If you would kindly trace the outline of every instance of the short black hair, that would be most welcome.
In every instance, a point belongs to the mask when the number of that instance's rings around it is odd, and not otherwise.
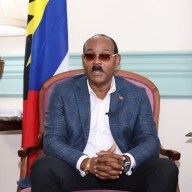
[[[113,38],[110,37],[104,34],[97,34],[93,36],[88,39],[85,43],[83,47],[83,53],[85,53],[85,46],[88,41],[94,37],[97,36],[105,37],[111,40],[114,46],[114,54],[116,54],[117,53],[118,55],[118,49],[117,45]]]

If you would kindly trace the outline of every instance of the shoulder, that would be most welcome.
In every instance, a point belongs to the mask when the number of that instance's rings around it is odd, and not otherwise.
[[[77,75],[63,80],[59,81],[53,85],[51,92],[51,94],[55,96],[56,95],[66,95],[66,94],[70,96],[70,95],[74,94],[75,90],[79,89],[78,88],[82,89],[86,89],[87,85],[87,79],[85,75],[81,74],[82,75]]]
[[[81,75],[76,75],[72,77],[65,79],[62,80],[56,83],[55,82],[55,87],[71,87],[71,88],[76,85],[80,84],[82,83],[83,85],[85,81],[86,82],[87,79],[85,75],[83,74],[79,74]]]
[[[146,89],[142,87],[137,85],[130,81],[118,76],[115,76],[116,85],[117,89],[124,89],[128,90],[126,89],[130,90],[139,91],[139,92],[144,90]]]

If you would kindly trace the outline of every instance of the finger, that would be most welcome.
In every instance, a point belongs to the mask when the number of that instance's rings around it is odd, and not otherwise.
[[[112,171],[112,167],[108,166],[107,166],[104,164],[98,164],[100,165],[96,165],[94,168],[96,173],[97,172],[105,172],[105,173],[110,171],[111,169]]]
[[[112,146],[110,146],[112,147],[107,150],[100,150],[102,151],[95,153],[98,155],[100,155],[100,153],[105,154],[107,152],[109,152],[114,153],[116,150],[116,144],[114,142]]]
[[[111,170],[107,173],[111,176],[108,177],[115,176],[116,176],[116,177],[121,175],[123,172],[118,170],[117,170],[113,169],[115,170]]]
[[[121,161],[121,163],[124,159],[124,157],[120,155],[112,153],[107,153],[109,154],[104,154],[100,156],[99,155],[96,159],[96,162],[100,162],[115,161],[116,162]]]
[[[107,180],[110,179],[106,177],[102,177],[98,175],[95,175],[96,177],[102,180]]]
[[[96,177],[103,180],[110,180],[108,179],[113,180],[115,180],[119,178],[119,175],[117,175],[113,176],[108,174],[109,175],[103,176],[99,174],[95,174]]]
[[[96,159],[96,163],[100,163],[113,162],[118,162],[118,159],[115,158],[111,156],[107,155],[102,155],[104,156],[99,157]]]
[[[94,168],[94,173],[98,178],[103,179],[117,179],[120,177],[118,176],[122,174],[122,169],[117,170],[113,169],[112,168],[112,167],[107,166],[103,164],[98,164],[100,165],[95,165]]]
[[[103,171],[107,171],[113,169],[119,170],[119,171],[123,170],[123,165],[119,163],[119,161],[116,162],[112,161],[107,161],[109,162],[101,163],[99,162],[95,164],[97,168]]]
[[[121,171],[124,169],[123,165],[118,162],[107,162],[104,164],[108,167],[112,167],[111,168],[116,170]]]
[[[101,157],[100,158],[99,157],[95,163],[95,164],[100,170],[107,171],[113,169],[119,170],[119,171],[123,170],[123,164],[122,162],[124,161],[112,158]]]
[[[95,169],[95,173],[96,173],[102,176],[106,177],[113,176],[117,176],[122,174],[122,170],[121,167],[118,171],[118,169],[112,169],[111,167],[105,166],[106,167],[101,166],[97,166]]]
[[[110,149],[106,150],[112,152],[113,154],[116,150],[116,144],[114,142]]]
[[[98,177],[103,177],[108,178],[109,176],[109,172],[107,172],[98,168],[97,166],[94,171],[95,171],[95,175]]]
[[[103,157],[112,157],[117,159],[120,160],[124,161],[125,159],[125,157],[121,155],[113,153],[109,151],[102,151],[98,153],[97,152],[98,158]]]

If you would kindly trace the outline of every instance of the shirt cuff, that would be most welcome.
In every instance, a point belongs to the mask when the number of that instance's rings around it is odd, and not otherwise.
[[[76,165],[76,169],[79,170],[81,176],[84,177],[86,175],[85,172],[80,169],[80,166],[84,159],[88,158],[88,156],[85,155],[81,156],[78,160]]]
[[[127,173],[125,174],[127,175],[131,175],[132,174],[132,170],[136,167],[136,163],[134,157],[129,153],[125,153],[123,154],[129,157],[131,161],[131,165]]]

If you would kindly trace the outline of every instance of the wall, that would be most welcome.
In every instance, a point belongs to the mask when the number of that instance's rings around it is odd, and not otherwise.
[[[189,132],[192,132],[192,123],[191,119],[192,109],[192,99],[162,99],[161,102],[160,123],[159,128],[159,135],[161,142],[165,148],[169,149],[173,149],[181,152],[181,159],[177,163],[180,172],[179,179],[179,183],[181,191],[182,192],[190,192],[192,188],[192,182],[191,184],[192,175],[190,170],[192,159],[191,148],[192,142],[192,138],[184,136]]]
[[[192,21],[191,23],[192,14],[191,10],[192,4],[192,0],[133,0],[96,0],[68,0],[68,20],[69,42],[69,46],[70,52],[81,52],[83,44],[88,37],[98,33],[105,33],[113,37],[118,42],[119,50],[121,51],[171,51],[192,50]],[[0,55],[24,54],[25,43],[24,42],[24,38],[8,38],[4,39],[0,38]],[[25,4],[21,4],[25,13],[26,8]]]
[[[192,176],[189,167],[191,167],[192,157],[190,152],[192,139],[185,137],[185,134],[191,131],[192,127],[191,115],[192,111],[191,86],[191,59],[186,55],[191,55],[192,47],[192,14],[191,10],[192,4],[192,0],[137,0],[133,1],[129,0],[96,0],[68,0],[68,5],[69,47],[71,55],[77,54],[77,62],[82,49],[82,45],[87,38],[97,33],[105,33],[112,36],[117,42],[121,53],[130,56],[124,61],[129,61],[129,65],[125,66],[129,69],[144,73],[148,75],[155,80],[164,95],[161,100],[161,111],[160,118],[159,135],[164,146],[169,148],[176,149],[182,153],[182,157],[178,164],[180,171],[179,183],[180,183],[181,192],[190,192],[192,188],[191,180]],[[19,178],[19,159],[17,156],[17,150],[20,146],[21,136],[20,132],[0,132],[0,149],[2,154],[0,158],[0,192],[9,191],[15,191],[16,187],[15,181]],[[19,67],[13,63],[18,62],[18,57],[23,58],[25,46],[25,37],[17,38],[0,38],[0,56],[10,61],[13,57],[15,62],[11,63],[7,61],[7,75],[15,75],[15,79],[19,82],[17,89],[11,86],[11,89],[3,89],[4,90],[19,90],[18,94],[7,97],[6,94],[2,95],[2,89],[0,90],[0,108],[22,108],[22,99],[20,95],[22,90],[21,79],[22,74],[17,71]],[[185,86],[180,85],[181,91],[177,88],[179,79],[181,79],[182,83],[186,82]],[[143,61],[148,62],[152,61],[157,63],[154,66],[152,62],[145,65]],[[162,52],[164,57],[168,52],[168,57],[164,58],[160,56]],[[0,85],[4,84],[5,78],[0,81]],[[143,65],[138,65],[139,58]],[[138,64],[131,62],[136,59]],[[20,63],[19,71],[21,69],[22,63]],[[170,63],[170,58],[174,62]],[[179,94],[179,98],[174,96]],[[151,66],[153,70],[150,72]],[[184,91],[185,95],[182,95]]]
[[[192,14],[191,10],[192,4],[192,0],[133,0],[96,0],[98,1],[90,0],[69,0],[68,3],[69,11],[68,9],[69,21],[69,31],[70,49],[77,53],[82,49],[82,45],[87,38],[88,37],[98,33],[105,33],[113,37],[118,43],[119,49],[122,51],[158,51],[191,50],[192,46],[192,21],[191,23]]]

